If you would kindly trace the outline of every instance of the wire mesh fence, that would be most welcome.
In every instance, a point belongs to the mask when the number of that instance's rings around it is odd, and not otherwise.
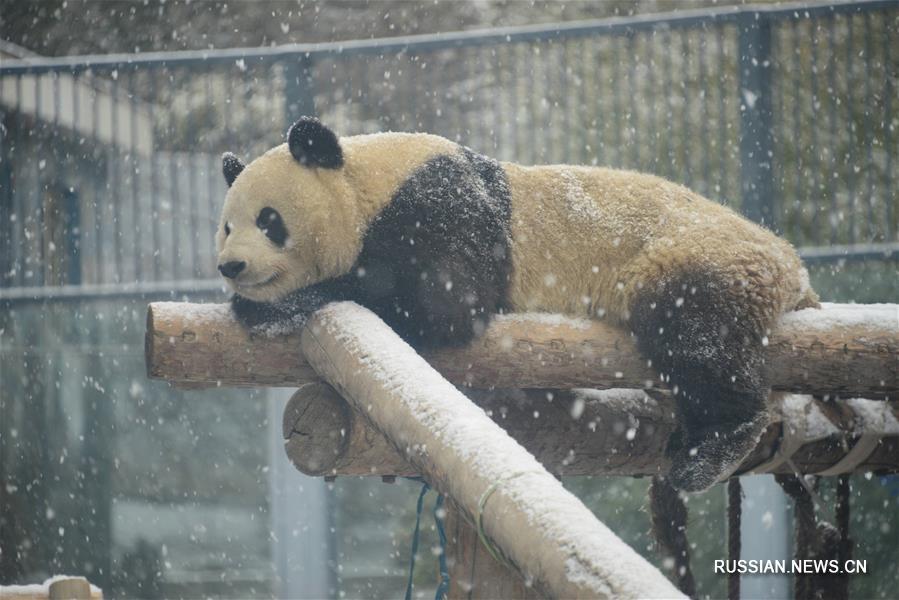
[[[224,190],[218,156],[227,149],[250,159],[281,140],[286,125],[301,114],[315,113],[342,134],[394,130],[435,132],[497,158],[522,162],[599,164],[657,173],[732,206],[786,235],[799,247],[841,246],[833,258],[893,249],[899,238],[899,199],[894,174],[899,143],[897,99],[899,9],[893,2],[867,2],[775,10],[709,11],[486,32],[276,49],[40,60],[0,65],[0,100],[3,112],[0,277],[3,287],[195,281],[215,279],[213,237]]]

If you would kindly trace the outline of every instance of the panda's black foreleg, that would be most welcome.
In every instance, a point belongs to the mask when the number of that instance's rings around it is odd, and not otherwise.
[[[455,257],[450,256],[439,260],[419,260],[414,269],[396,270],[389,296],[379,297],[370,293],[362,303],[372,309],[408,343],[419,350],[465,345],[484,331],[493,315],[500,300],[501,288],[477,272],[461,267]]]
[[[484,333],[500,302],[501,287],[489,279],[484,280],[483,274],[475,270],[462,268],[448,264],[452,261],[439,261],[432,268],[436,275],[432,281],[419,283],[416,292],[416,303],[421,322],[426,324],[422,347],[462,346]]]
[[[687,491],[701,491],[728,476],[754,447],[768,422],[766,410],[767,384],[763,377],[762,363],[763,335],[752,307],[742,302],[743,296],[726,282],[698,273],[674,278],[657,288],[643,290],[635,300],[631,313],[631,324],[642,352],[651,359],[655,368],[666,377],[675,397],[680,428],[669,443],[668,454],[672,462],[669,479],[676,488]]]

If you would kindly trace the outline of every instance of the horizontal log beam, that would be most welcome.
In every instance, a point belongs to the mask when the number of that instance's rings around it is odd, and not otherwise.
[[[466,390],[466,394],[552,473],[562,476],[591,475],[646,476],[666,473],[670,465],[663,451],[675,426],[670,397],[651,398],[640,390],[572,391],[515,390]],[[824,402],[805,397],[787,396],[774,399],[772,423],[737,473],[747,473],[775,458],[783,443],[783,431],[808,432],[789,459],[766,469],[767,473],[792,474],[792,464],[805,474],[820,473],[841,462],[864,434],[876,435],[879,441],[860,462],[844,464],[837,472],[871,471],[877,473],[899,473],[899,406],[874,401]],[[286,453],[298,470],[310,476],[369,475],[417,477],[418,473],[401,454],[327,383],[310,383],[299,389],[289,401],[284,411],[283,426]],[[865,418],[876,413],[884,418]]]
[[[637,351],[631,334],[601,321],[572,319],[543,315],[508,315],[495,318],[484,335],[464,348],[446,349],[425,356],[429,363],[453,383],[479,388],[663,388],[658,376]],[[767,372],[776,390],[845,397],[892,398],[899,396],[899,305],[826,305],[822,310],[810,309],[785,315],[769,337],[766,353]],[[236,322],[227,304],[150,303],[147,320],[146,359],[149,377],[189,386],[219,385],[240,386],[296,386],[319,380],[300,350],[299,335],[269,337],[251,334]]]

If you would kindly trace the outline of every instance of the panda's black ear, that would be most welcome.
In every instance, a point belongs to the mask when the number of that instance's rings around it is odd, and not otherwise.
[[[245,166],[237,156],[231,152],[227,152],[222,155],[222,166],[223,174],[228,185],[230,187],[236,178],[243,170]]]
[[[336,169],[343,166],[343,154],[337,136],[317,119],[310,117],[302,117],[290,127],[287,136],[288,146],[294,158],[300,163],[306,166]]]

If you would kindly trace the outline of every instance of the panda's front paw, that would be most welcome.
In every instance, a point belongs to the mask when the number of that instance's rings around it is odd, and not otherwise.
[[[308,320],[308,315],[298,315],[300,314],[280,319],[255,325],[249,328],[252,334],[270,337],[286,335],[300,331]]]
[[[668,477],[671,484],[677,489],[688,492],[701,492],[726,479],[736,470],[747,456],[755,447],[768,424],[768,417],[766,413],[761,413],[752,420],[728,431],[723,431],[721,427],[711,427],[698,434],[691,435],[686,434],[668,450],[672,463]]]
[[[263,325],[272,319],[271,310],[270,306],[263,303],[256,302],[235,294],[231,299],[231,303],[232,309],[237,320],[244,326],[251,329]]]
[[[253,334],[270,336],[290,333],[299,329],[305,324],[306,314],[286,310],[277,304],[263,303],[247,299],[238,295],[234,295],[231,300],[232,308],[238,321]]]

